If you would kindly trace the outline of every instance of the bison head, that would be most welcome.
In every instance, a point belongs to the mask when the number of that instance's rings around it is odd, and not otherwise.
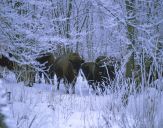
[[[74,69],[78,72],[80,68],[82,63],[84,63],[84,61],[80,56],[78,53],[69,53],[68,55],[68,59],[72,64]]]

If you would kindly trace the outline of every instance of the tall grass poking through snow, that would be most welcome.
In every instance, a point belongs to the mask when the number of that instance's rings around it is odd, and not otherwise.
[[[56,86],[41,84],[35,84],[32,88],[26,87],[22,84],[8,78],[8,80],[3,79],[3,84],[7,92],[11,92],[10,103],[10,110],[12,111],[12,115],[18,128],[71,128],[134,128],[163,128],[163,113],[162,109],[163,105],[163,95],[160,89],[152,88],[148,87],[137,93],[134,89],[135,85],[134,81],[130,82],[124,78],[122,74],[119,73],[116,79],[113,83],[116,88],[113,92],[109,90],[107,95],[96,95],[89,87],[86,80],[84,80],[79,74],[76,84],[76,92],[74,95],[70,94],[65,94],[64,86],[62,84],[59,91],[57,91]],[[159,79],[152,84],[156,85],[163,85],[163,80]],[[130,87],[130,90],[127,88]]]
[[[141,81],[139,85],[140,89],[138,92],[137,88],[137,84],[134,78],[132,78],[129,80],[125,79],[122,74],[118,74],[114,84],[116,85],[114,86],[120,87],[113,93],[112,94],[112,100],[108,100],[108,101],[103,110],[103,112],[102,117],[105,123],[105,128],[163,128],[163,110],[162,112],[163,104],[163,94],[162,90],[163,84],[163,78],[159,76],[158,75],[158,79],[154,80],[151,82],[149,82],[149,79],[144,79],[145,75],[144,74],[148,72],[146,72],[142,75],[141,76],[142,72],[140,72]],[[162,74],[162,70],[158,69],[158,74]],[[148,74],[150,77],[151,72]],[[146,70],[141,70],[144,71]]]

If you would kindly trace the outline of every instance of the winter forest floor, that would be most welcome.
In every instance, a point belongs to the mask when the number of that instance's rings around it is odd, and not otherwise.
[[[100,96],[93,94],[92,90],[89,89],[86,81],[83,81],[83,77],[79,76],[76,84],[76,94],[65,94],[64,86],[62,84],[59,92],[54,85],[40,84],[36,84],[32,87],[27,87],[23,86],[23,83],[16,83],[15,77],[11,74],[6,77],[7,78],[2,79],[2,83],[5,88],[7,92],[11,92],[8,98],[9,98],[10,115],[13,119],[17,128],[110,128],[119,128],[139,126],[140,125],[135,123],[140,120],[144,119],[144,121],[155,121],[154,125],[158,128],[162,128],[159,126],[163,126],[163,124],[160,124],[163,118],[163,113],[162,109],[163,105],[163,97],[162,93],[158,93],[155,89],[150,89],[150,93],[144,93],[144,95],[140,94],[139,96],[131,96],[129,102],[128,106],[124,107],[121,103],[121,98],[118,97],[118,94],[109,94],[104,96]],[[152,122],[146,125],[151,125]],[[148,113],[150,115],[144,115]]]

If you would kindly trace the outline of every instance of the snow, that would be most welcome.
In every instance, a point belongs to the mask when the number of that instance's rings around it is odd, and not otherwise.
[[[89,91],[88,87],[85,86],[81,87],[77,86],[76,89],[76,94],[65,94],[64,86],[62,85],[60,90],[58,91],[57,91],[55,86],[42,84],[35,84],[33,88],[26,87],[21,83],[17,83],[13,78],[12,80],[12,75],[8,75],[10,76],[7,78],[2,80],[2,82],[7,92],[11,92],[10,101],[9,100],[10,106],[11,114],[13,117],[15,122],[17,122],[17,127],[26,128],[30,126],[32,127],[30,128],[46,128],[44,127],[52,128],[56,127],[61,128],[74,128],[79,127],[77,128],[87,127],[85,128],[94,127],[98,127],[99,125],[99,120],[103,120],[101,115],[102,111],[102,106],[104,103],[102,99],[105,97],[101,96],[97,96],[93,94],[92,95],[88,95]],[[77,83],[80,81],[78,79]],[[85,83],[86,85],[86,82],[82,82]],[[82,92],[79,91],[82,90]]]
[[[44,83],[40,84],[35,83],[33,87],[27,87],[22,84],[24,83],[16,83],[15,79],[13,74],[9,73],[5,78],[1,80],[3,86],[7,92],[11,92],[9,103],[10,112],[9,114],[12,118],[18,128],[80,128],[106,128],[109,126],[113,128],[120,128],[126,126],[127,128],[137,126],[136,124],[137,118],[141,118],[138,120],[144,120],[148,121],[149,118],[144,115],[149,112],[145,110],[151,110],[154,115],[150,117],[154,117],[155,123],[156,128],[160,128],[163,117],[162,109],[163,103],[163,95],[158,93],[155,89],[150,89],[142,94],[132,95],[129,98],[129,103],[126,108],[122,106],[121,99],[117,96],[121,94],[110,94],[102,96],[100,95],[96,95],[88,86],[86,80],[79,76],[76,83],[76,94],[65,94],[65,90],[63,85],[60,86],[60,90],[57,90],[55,85],[49,85]],[[156,105],[155,106],[152,111],[152,105]],[[150,103],[153,99],[153,104]]]

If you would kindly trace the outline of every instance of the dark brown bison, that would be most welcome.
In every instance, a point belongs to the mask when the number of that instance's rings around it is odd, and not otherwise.
[[[115,66],[116,62],[115,58],[109,58],[106,56],[99,56],[95,61],[95,62],[98,66],[100,71],[102,81],[106,84],[107,84],[111,83],[109,82],[115,79]]]
[[[109,59],[105,56],[100,56],[94,61],[96,62],[87,62],[83,64],[82,64],[81,68],[87,80],[89,85],[95,90],[97,90],[98,87],[102,93],[106,90],[105,89],[115,77],[115,71],[114,66],[109,63]]]
[[[120,65],[120,61],[116,58],[114,57],[100,56],[98,57],[97,57],[95,61],[98,65],[102,65],[107,64],[105,65],[117,66],[117,69]]]
[[[47,53],[45,54],[41,54],[38,58],[37,56],[36,61],[40,63],[40,67],[42,71],[39,71],[39,76],[41,79],[42,73],[44,74],[45,82],[50,84],[50,82],[51,80],[53,85],[54,83],[54,73],[55,75],[54,70],[54,66],[55,58],[53,54],[51,53]],[[40,78],[39,81],[40,82],[41,82]]]
[[[94,62],[86,62],[81,65],[82,72],[83,72],[85,77],[88,82],[88,83],[95,91],[97,89],[98,85],[99,83],[100,85],[101,79],[100,71],[98,65]]]
[[[13,70],[13,62],[12,61],[8,59],[9,58],[1,54],[0,55],[0,66],[4,68],[5,67],[10,70]],[[3,78],[3,76],[1,72],[0,73],[0,78]]]
[[[0,66],[5,67],[7,67],[10,71],[14,72],[14,73],[16,77],[17,82],[19,82],[23,81],[25,85],[29,86],[33,86],[33,84],[35,81],[35,71],[33,67],[31,66],[33,65],[21,64],[20,64],[16,62],[9,59],[9,57],[12,57],[12,54],[9,53],[9,56],[7,57],[3,55],[0,56]]]
[[[70,53],[66,55],[63,55],[57,58],[54,65],[55,67],[55,71],[57,78],[58,85],[57,86],[58,91],[59,89],[60,80],[63,79],[63,81],[65,85],[66,89],[66,93],[69,93],[70,85],[72,86],[73,92],[74,94],[75,92],[75,86],[76,78],[77,76],[81,65],[84,61],[79,55],[78,53]]]
[[[96,58],[95,63],[99,65],[103,65],[104,63],[108,63],[109,59],[107,56],[100,56]]]
[[[108,87],[112,90],[114,91],[115,90],[115,86],[112,85],[112,81],[114,80],[116,75],[115,73],[116,69],[115,67],[119,67],[116,65],[119,65],[119,62],[113,57],[109,57],[109,58],[106,56],[99,56],[95,61],[99,68],[101,77],[101,82],[103,86],[102,87],[102,91],[105,91],[105,88]]]
[[[13,61],[12,61],[7,57],[1,54],[0,57],[0,66],[5,67],[6,67],[10,70],[13,70],[14,69],[13,65]]]

